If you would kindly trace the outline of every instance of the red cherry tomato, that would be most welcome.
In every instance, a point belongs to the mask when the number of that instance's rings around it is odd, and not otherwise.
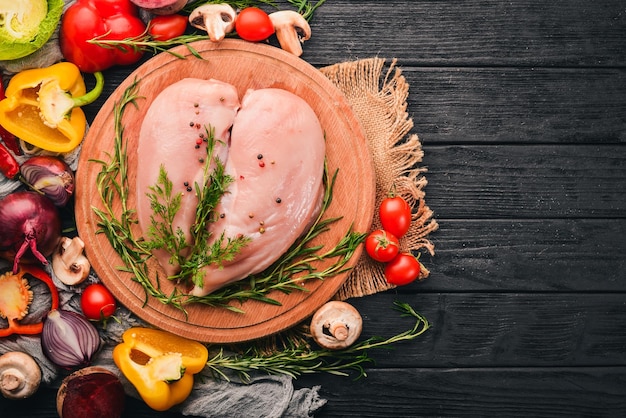
[[[253,42],[257,42],[262,41],[270,37],[275,31],[274,27],[267,13],[256,7],[247,7],[240,11],[235,21],[235,29],[237,33],[242,39]]]
[[[110,291],[103,284],[90,284],[85,288],[81,297],[81,308],[85,317],[91,320],[97,321],[111,317],[115,311],[116,307],[116,301]]]
[[[408,230],[411,224],[412,217],[411,208],[407,202],[401,196],[395,196],[393,197],[388,197],[383,200],[379,208],[379,217],[384,230],[389,232],[398,238],[401,238]]]
[[[185,31],[187,27],[188,19],[187,17],[177,14],[173,14],[171,15],[162,15],[156,16],[152,19],[150,21],[148,30],[153,39],[161,41],[166,41],[182,35]]]
[[[384,270],[385,277],[388,283],[399,286],[409,284],[418,278],[422,267],[416,257],[408,253],[400,253],[391,261],[385,266],[385,272]]]
[[[365,245],[366,251],[371,258],[380,262],[387,262],[392,260],[399,252],[399,242],[396,237],[384,230],[376,230],[369,234],[365,241]]]

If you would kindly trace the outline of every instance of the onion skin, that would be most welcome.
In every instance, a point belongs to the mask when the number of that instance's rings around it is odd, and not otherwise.
[[[119,378],[113,373],[105,368],[92,366],[81,369],[66,377],[63,381],[57,393],[57,413],[62,418],[121,418],[125,404],[125,393]]]
[[[23,163],[20,168],[20,173],[22,180],[34,190],[44,194],[52,200],[56,206],[61,207],[65,206],[73,195],[75,187],[75,176],[68,164],[61,159],[53,156],[34,156]]]
[[[97,329],[83,316],[69,310],[57,309],[49,312],[44,322],[41,338],[41,344],[43,352],[50,361],[59,366],[70,369],[76,367],[83,367],[89,365],[93,356],[100,347],[101,341]]]
[[[61,223],[58,210],[50,199],[36,192],[28,191],[20,191],[10,194],[0,201],[0,257],[14,262],[13,273],[17,274],[19,262],[33,262],[37,260],[45,265],[48,263],[46,257],[50,256],[57,247],[61,234]]]

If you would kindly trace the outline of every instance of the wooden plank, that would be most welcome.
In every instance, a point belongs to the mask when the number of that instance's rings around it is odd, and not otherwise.
[[[599,145],[546,146],[532,145],[483,146],[479,145],[452,146],[425,146],[423,165],[429,169],[426,175],[429,183],[426,189],[426,198],[437,219],[514,218],[622,218],[626,212],[626,158],[623,146]]]
[[[391,349],[374,349],[369,353],[376,361],[376,367],[488,367],[511,366],[531,367],[548,366],[604,366],[626,364],[626,293],[430,293],[422,292],[419,285],[404,288],[371,297],[350,300],[364,318],[363,339],[373,336],[390,337],[411,328],[414,322],[411,318],[400,317],[392,308],[395,301],[408,303],[426,318],[432,326],[426,333],[409,342],[399,343]]]
[[[486,1],[466,1],[460,2],[438,1],[361,0],[326,3],[318,9],[312,23],[313,36],[305,45],[303,58],[317,65],[327,65],[338,61],[373,56],[394,57],[413,65],[436,66],[571,66],[602,67],[623,66],[626,62],[625,40],[626,36],[626,17],[621,0],[605,0],[594,2],[593,7],[586,1],[552,2],[529,0],[512,2]]]
[[[626,72],[620,69],[583,70],[543,68],[412,68],[400,60],[399,64],[410,86],[408,105],[415,124],[414,130],[425,143],[535,143],[610,143],[623,144],[626,139]]]
[[[365,379],[354,381],[335,376],[325,378],[321,393],[328,401],[315,418],[346,417],[452,417],[494,416],[499,417],[571,417],[575,416],[614,417],[622,416],[626,406],[626,367],[620,367],[563,369],[559,368],[534,368],[458,369],[454,368],[392,369],[378,370]],[[304,377],[297,382],[304,385],[313,381],[318,382],[317,378]]]
[[[329,401],[316,413],[315,418],[348,417],[462,417],[485,416],[527,417],[620,416],[626,407],[626,367],[582,368],[573,369],[553,368],[497,368],[493,369],[471,368],[419,368],[383,369],[370,372],[367,378],[354,381],[350,377],[328,376],[304,376],[295,381],[296,387],[308,387],[322,383],[320,395]],[[54,402],[55,390],[43,388],[27,402],[38,406],[36,410],[25,407],[23,402],[10,401],[0,398],[0,416],[15,418],[57,418]],[[142,418],[147,417],[174,418],[183,416],[172,411],[155,412],[136,399],[127,398],[125,417]]]
[[[619,69],[575,70],[569,69],[507,68],[424,68],[410,67],[406,61],[400,60],[398,64],[410,86],[408,101],[409,116],[413,118],[415,131],[425,144],[460,143],[581,143],[585,142],[623,144],[626,139],[626,72]],[[91,122],[106,98],[129,73],[128,67],[111,72],[105,72],[105,94],[93,104],[83,108]],[[92,83],[91,77],[85,76],[87,84]]]
[[[524,219],[500,220],[493,219],[477,220],[439,219],[439,229],[429,237],[435,245],[435,257],[425,253],[420,258],[432,272],[428,280],[410,287],[419,291],[452,292],[482,291],[535,292],[626,292],[626,283],[623,279],[626,268],[626,219]]]

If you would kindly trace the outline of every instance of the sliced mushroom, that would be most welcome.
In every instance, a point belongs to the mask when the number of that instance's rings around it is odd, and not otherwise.
[[[70,238],[66,237],[62,237],[60,241],[59,245],[52,258],[52,266],[54,273],[59,280],[65,284],[70,285],[75,285],[81,283],[88,277],[90,269],[90,263],[83,253],[85,243],[78,237]]]
[[[353,344],[357,340],[361,333],[362,329],[362,319],[358,311],[351,305],[345,302],[339,301],[331,301],[319,308],[313,316],[310,325],[310,331],[313,338],[320,346],[329,349],[338,349],[345,348]]]
[[[22,399],[27,398],[34,394],[38,389],[40,385],[42,376],[39,366],[29,354],[21,352],[8,352],[0,356],[0,390],[5,398],[10,399]]]
[[[306,19],[298,12],[291,10],[284,10],[271,13],[269,17],[275,29],[276,35],[281,48],[297,56],[303,55],[302,43],[311,38],[311,29]]]
[[[232,32],[235,26],[236,12],[229,4],[223,3],[218,4],[207,4],[200,6],[193,10],[189,17],[189,21],[191,25],[199,29],[204,30],[208,33],[209,37],[212,42],[218,42],[225,38],[226,33]]]

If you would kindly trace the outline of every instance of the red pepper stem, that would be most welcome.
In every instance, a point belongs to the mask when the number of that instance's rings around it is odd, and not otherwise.
[[[93,89],[82,96],[78,97],[72,99],[74,103],[74,107],[81,107],[89,104],[95,101],[101,94],[103,90],[104,82],[104,78],[102,72],[95,72],[93,74],[96,80],[96,84]]]

